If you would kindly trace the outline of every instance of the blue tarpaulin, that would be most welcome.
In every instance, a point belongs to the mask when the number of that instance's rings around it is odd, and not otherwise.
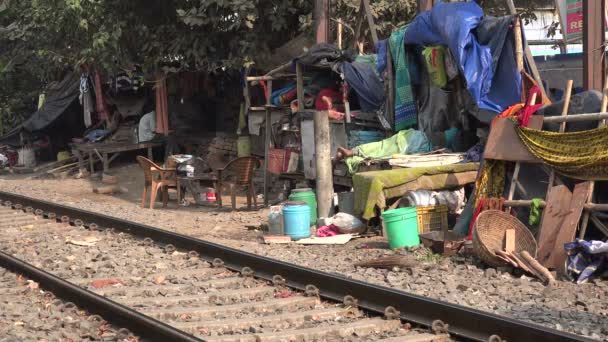
[[[408,27],[404,40],[405,44],[418,45],[444,45],[450,49],[467,83],[467,88],[480,108],[499,113],[510,105],[521,102],[521,77],[517,71],[515,59],[500,58],[512,51],[511,47],[505,49],[512,41],[504,31],[500,34],[484,31],[488,27],[505,28],[501,25],[492,25],[479,27],[484,15],[482,9],[474,2],[460,2],[458,3],[438,3],[432,9],[418,15]],[[477,35],[484,35],[486,45],[482,45],[475,34],[478,29]]]

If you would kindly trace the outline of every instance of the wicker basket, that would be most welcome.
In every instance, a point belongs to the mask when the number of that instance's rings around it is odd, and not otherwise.
[[[419,234],[429,233],[433,231],[448,231],[448,207],[445,205],[436,205],[434,206],[417,207],[417,212],[418,228]]]
[[[473,234],[473,246],[475,253],[479,258],[490,266],[498,267],[506,265],[503,261],[495,255],[495,250],[504,250],[505,231],[510,228],[515,229],[515,252],[527,251],[532,256],[536,259],[537,251],[537,245],[534,237],[527,227],[516,218],[502,211],[496,210],[488,210],[483,212],[478,216]]]

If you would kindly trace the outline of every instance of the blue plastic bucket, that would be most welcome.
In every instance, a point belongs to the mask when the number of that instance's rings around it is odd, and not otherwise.
[[[294,240],[310,237],[310,207],[305,204],[300,205],[287,205],[283,208],[284,230],[284,234],[291,237]]]

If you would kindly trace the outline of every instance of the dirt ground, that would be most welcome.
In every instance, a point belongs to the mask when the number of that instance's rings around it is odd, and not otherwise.
[[[237,197],[237,211],[230,210],[230,196],[226,194],[222,211],[213,205],[180,207],[174,199],[170,201],[168,208],[162,208],[159,202],[154,210],[141,208],[141,194],[143,186],[143,173],[136,163],[113,168],[113,174],[119,178],[120,185],[128,189],[127,193],[113,196],[94,194],[92,188],[100,183],[93,179],[32,179],[23,175],[0,175],[0,190],[42,199],[139,222],[190,235],[253,253],[394,288],[413,293],[511,317],[586,336],[598,340],[608,341],[608,281],[595,280],[586,284],[578,285],[565,281],[559,281],[555,287],[547,288],[539,282],[524,275],[514,275],[509,268],[498,269],[487,268],[472,257],[457,256],[450,258],[437,257],[423,248],[395,251],[390,250],[382,237],[356,239],[343,246],[266,245],[262,239],[268,214],[266,209],[247,211],[244,197]],[[386,270],[355,267],[356,262],[396,254],[409,255],[415,266],[410,268]]]

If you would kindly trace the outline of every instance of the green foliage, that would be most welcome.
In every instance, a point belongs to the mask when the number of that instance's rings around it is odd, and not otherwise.
[[[0,86],[0,98],[16,99],[24,94],[37,93],[50,81],[55,80],[58,70],[69,68],[76,69],[83,64],[93,65],[109,73],[126,68],[134,63],[142,64],[145,70],[151,71],[163,68],[170,73],[185,70],[216,70],[223,67],[237,68],[268,56],[269,52],[303,32],[311,32],[311,14],[314,1],[306,0],[71,0],[0,0],[0,79],[10,76],[12,81],[18,76],[33,82],[17,86],[13,83]],[[380,37],[387,37],[392,30],[404,24],[412,18],[416,9],[416,0],[371,0],[372,12]],[[331,0],[331,18],[344,21],[354,30],[360,0]],[[352,32],[347,28],[344,32],[344,41],[352,47]],[[12,107],[1,115],[12,115],[23,108]],[[1,108],[7,108],[7,102],[2,101]],[[370,35],[364,23],[364,34]],[[333,21],[332,30],[337,25]]]

